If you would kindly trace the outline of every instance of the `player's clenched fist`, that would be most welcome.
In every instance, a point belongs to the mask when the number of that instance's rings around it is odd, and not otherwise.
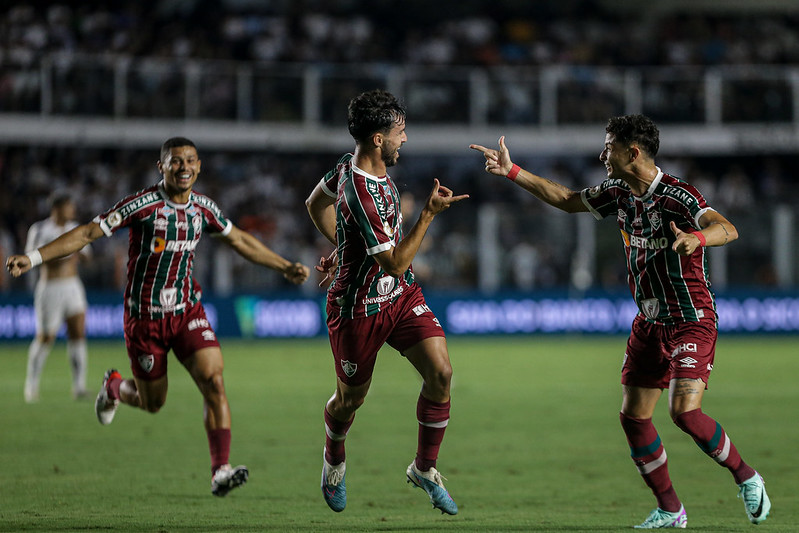
[[[25,255],[14,255],[7,258],[6,267],[9,273],[14,277],[18,277],[31,269],[31,260]]]
[[[283,273],[284,277],[291,282],[295,284],[300,284],[304,282],[308,277],[310,272],[308,268],[304,265],[298,262],[289,266]]]
[[[675,235],[676,239],[672,247],[673,250],[680,255],[687,256],[692,254],[701,244],[699,238],[692,233],[684,232],[677,227],[675,223],[671,220],[670,225],[672,231]]]

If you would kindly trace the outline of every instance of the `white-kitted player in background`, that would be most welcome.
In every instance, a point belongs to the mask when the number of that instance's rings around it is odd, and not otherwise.
[[[52,349],[59,329],[66,322],[67,342],[67,353],[72,374],[72,396],[77,399],[87,396],[86,385],[87,351],[85,328],[85,318],[87,302],[84,286],[78,275],[79,254],[85,258],[91,257],[91,249],[87,246],[79,252],[43,265],[34,291],[34,303],[36,318],[36,335],[29,348],[28,355],[27,373],[24,388],[25,402],[32,403],[38,401],[41,375],[46,361]],[[74,202],[66,191],[55,191],[49,199],[50,217],[32,224],[28,232],[25,251],[29,252],[37,249],[78,225],[75,219],[76,210]]]

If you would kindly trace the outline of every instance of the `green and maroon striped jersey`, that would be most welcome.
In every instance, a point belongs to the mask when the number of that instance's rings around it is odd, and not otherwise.
[[[585,189],[581,192],[583,202],[598,220],[615,214],[621,232],[626,254],[629,287],[641,313],[652,323],[671,324],[688,321],[697,321],[702,318],[716,318],[715,299],[710,287],[706,250],[702,246],[689,256],[681,256],[671,249],[676,238],[670,228],[672,220],[682,231],[688,232],[701,229],[699,219],[710,207],[696,188],[679,179],[663,173],[658,168],[658,175],[643,196],[636,198],[623,180],[607,179],[596,187]]]
[[[231,231],[233,226],[211,199],[193,191],[187,204],[176,204],[168,199],[162,182],[122,199],[110,210],[94,219],[108,237],[121,228],[129,227],[129,241],[125,300],[126,310],[134,317],[162,318],[166,313],[181,314],[200,299],[201,294],[199,284],[192,278],[194,251],[204,231],[225,235]]]
[[[350,318],[374,315],[395,301],[415,281],[411,266],[401,277],[394,277],[387,274],[374,259],[374,255],[396,246],[402,239],[402,218],[399,192],[389,176],[373,176],[356,167],[352,162],[353,154],[344,154],[334,168],[323,177],[321,185],[325,193],[336,198],[336,229],[338,264],[335,278],[328,291],[328,302],[340,311],[341,317]]]

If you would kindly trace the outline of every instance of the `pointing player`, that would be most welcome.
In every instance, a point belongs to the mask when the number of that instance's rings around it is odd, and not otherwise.
[[[220,346],[204,312],[199,285],[192,278],[194,250],[204,232],[215,234],[245,259],[283,273],[287,280],[299,284],[307,279],[310,270],[302,264],[288,261],[265,246],[254,237],[229,221],[211,199],[192,190],[200,172],[201,164],[195,145],[185,137],[169,138],[162,146],[157,168],[163,178],[159,183],[119,201],[113,208],[87,224],[77,227],[54,241],[24,255],[9,257],[6,268],[16,277],[38,265],[71,254],[104,235],[109,236],[123,228],[129,228],[129,247],[125,301],[125,338],[133,379],[125,379],[114,369],[106,371],[95,405],[96,414],[101,424],[111,424],[119,402],[154,413],[164,405],[167,394],[167,353],[171,349],[193,378],[204,399],[204,421],[211,456],[212,494],[221,497],[247,481],[248,471],[245,466],[231,467],[229,460],[231,418],[223,380],[223,360]]]
[[[60,327],[66,322],[67,334],[67,353],[72,374],[72,396],[77,399],[86,396],[87,347],[85,333],[85,318],[87,303],[84,287],[78,275],[78,254],[73,254],[43,266],[35,289],[34,304],[36,319],[36,336],[29,347],[27,373],[24,388],[25,402],[32,403],[38,400],[41,374]],[[48,218],[34,223],[28,231],[26,251],[32,251],[77,226],[75,220],[75,204],[67,192],[57,191],[50,198],[51,211]],[[90,253],[90,248],[81,249],[81,254],[88,257]]]
[[[666,453],[652,421],[653,412],[663,389],[668,388],[669,412],[675,424],[692,438],[705,453],[730,471],[739,488],[749,520],[756,524],[766,520],[771,505],[761,476],[743,460],[720,424],[701,410],[701,403],[713,364],[717,334],[717,319],[714,297],[710,289],[705,246],[724,246],[738,237],[737,229],[722,215],[710,207],[696,188],[661,171],[653,162],[659,147],[659,130],[650,119],[640,114],[610,118],[600,159],[607,168],[607,179],[597,186],[578,192],[522,169],[512,162],[503,137],[499,138],[499,150],[493,150],[477,145],[470,146],[484,154],[486,171],[494,175],[505,176],[546,203],[570,213],[589,211],[597,219],[614,215],[621,230],[627,259],[629,286],[639,309],[627,345],[622,372],[623,396],[620,418],[636,467],[656,498],[658,506],[638,528],[685,528],[687,521],[686,512],[672,485],[668,472]]]
[[[418,438],[417,456],[405,471],[409,481],[427,492],[434,507],[447,514],[457,514],[457,506],[444,487],[440,473],[435,468],[439,449],[449,419],[451,367],[444,332],[428,307],[413,274],[411,263],[434,216],[469,195],[456,196],[436,180],[418,219],[407,235],[403,234],[399,192],[386,170],[397,163],[400,148],[407,139],[405,131],[405,110],[392,94],[382,90],[361,93],[349,102],[348,125],[356,144],[354,154],[345,154],[334,168],[325,175],[306,201],[311,218],[321,233],[337,247],[337,259],[322,259],[319,270],[330,274],[335,265],[335,275],[327,296],[328,328],[337,377],[337,388],[324,409],[326,436],[321,484],[324,499],[332,510],[341,512],[346,506],[345,466],[345,440],[357,410],[363,404],[369,388],[378,351],[386,342],[409,360],[423,377],[423,386],[417,402]]]

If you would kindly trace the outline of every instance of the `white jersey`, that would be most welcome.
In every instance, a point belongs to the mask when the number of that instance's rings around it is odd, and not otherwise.
[[[33,223],[28,232],[25,253],[28,253],[45,245],[78,226],[77,222],[73,221],[69,221],[62,225],[57,224],[52,217]],[[90,254],[90,248],[87,246],[79,252],[88,255]]]

